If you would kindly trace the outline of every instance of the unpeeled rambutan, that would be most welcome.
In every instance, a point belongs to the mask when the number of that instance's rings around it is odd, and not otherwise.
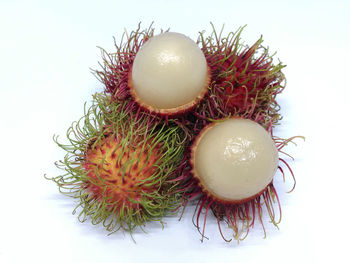
[[[278,113],[280,107],[276,100],[276,96],[283,91],[285,84],[285,77],[281,70],[286,66],[281,63],[273,64],[273,56],[269,55],[269,50],[262,45],[263,40],[261,36],[251,47],[241,42],[241,34],[244,27],[239,28],[236,32],[230,32],[227,36],[223,36],[222,30],[218,35],[213,25],[213,31],[209,36],[205,36],[205,32],[201,32],[198,42],[205,56],[211,72],[211,80],[209,86],[209,90],[202,103],[193,111],[197,119],[195,129],[198,132],[212,120],[236,116],[253,120],[264,126],[277,124],[281,117]]]
[[[65,174],[51,179],[58,185],[61,192],[77,199],[78,204],[73,213],[80,209],[78,218],[82,222],[90,218],[93,224],[102,223],[109,232],[114,232],[121,228],[130,231],[138,226],[142,226],[148,221],[159,221],[176,206],[177,196],[174,191],[175,184],[170,181],[175,175],[177,165],[181,162],[183,155],[183,134],[180,128],[169,122],[168,124],[156,122],[149,116],[143,116],[135,122],[135,113],[131,113],[126,110],[126,103],[114,103],[109,97],[102,94],[95,94],[94,103],[87,111],[85,116],[71,126],[66,134],[70,144],[64,145],[56,141],[59,146],[67,152],[65,159],[56,164],[60,169],[65,170]]]

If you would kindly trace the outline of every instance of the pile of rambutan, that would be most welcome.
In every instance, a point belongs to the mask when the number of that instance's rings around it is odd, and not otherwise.
[[[139,26],[137,30],[123,36],[120,44],[115,43],[116,51],[111,53],[102,49],[101,69],[93,71],[104,86],[104,91],[93,95],[92,106],[85,108],[84,116],[67,130],[68,144],[62,145],[55,136],[56,143],[67,152],[65,157],[55,165],[65,172],[57,177],[47,178],[57,184],[61,192],[76,199],[78,204],[72,213],[78,213],[78,219],[83,222],[89,220],[94,224],[102,224],[111,234],[121,229],[131,232],[136,227],[143,228],[148,221],[160,221],[167,215],[174,215],[192,203],[195,208],[193,221],[203,240],[208,212],[212,213],[217,220],[219,232],[225,241],[244,239],[257,220],[264,228],[263,211],[267,212],[272,223],[277,226],[280,220],[281,206],[272,180],[278,172],[284,177],[286,168],[290,173],[295,183],[293,172],[283,156],[290,156],[281,150],[296,137],[282,139],[274,136],[272,132],[281,119],[279,113],[280,107],[275,98],[285,88],[285,77],[281,70],[285,67],[281,62],[274,64],[268,49],[262,46],[262,37],[250,47],[241,42],[242,27],[226,36],[214,29],[210,35],[200,32],[197,42],[182,34],[163,30],[157,36],[152,26],[142,31]],[[231,239],[224,235],[222,223],[232,230]]]

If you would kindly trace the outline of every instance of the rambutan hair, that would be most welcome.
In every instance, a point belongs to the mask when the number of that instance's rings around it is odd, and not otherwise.
[[[129,34],[126,32],[123,34],[119,44],[116,43],[116,39],[114,37],[114,45],[117,51],[113,52],[108,52],[102,48],[101,49],[102,63],[99,63],[102,69],[93,71],[98,80],[104,84],[106,93],[111,95],[112,100],[123,101],[127,101],[132,104],[137,102],[132,101],[130,91],[128,86],[129,76],[129,72],[131,71],[133,62],[138,51],[145,42],[154,36],[154,29],[151,24],[149,28],[141,31],[139,24],[137,29]]]
[[[50,179],[58,185],[60,192],[78,200],[78,204],[73,213],[78,212],[78,219],[83,222],[90,218],[93,224],[102,224],[111,234],[121,228],[130,232],[136,227],[143,227],[147,221],[161,221],[162,217],[172,212],[178,201],[178,195],[174,193],[174,187],[177,185],[169,180],[175,176],[177,166],[183,158],[185,136],[180,128],[170,121],[166,124],[157,121],[148,115],[142,116],[135,122],[135,113],[128,111],[127,102],[117,103],[108,96],[96,93],[93,99],[93,105],[85,111],[85,115],[68,129],[67,136],[69,143],[65,145],[58,142],[58,136],[54,138],[57,144],[67,152],[63,160],[56,163],[57,167],[64,171],[64,174]]]
[[[281,70],[286,66],[279,62],[273,65],[273,55],[269,55],[269,49],[261,45],[263,41],[262,36],[251,46],[242,43],[240,37],[244,27],[240,27],[236,32],[230,32],[227,36],[223,36],[223,28],[218,34],[213,25],[213,29],[212,33],[206,37],[205,32],[201,32],[197,42],[200,46],[205,56],[211,71],[211,82],[209,86],[209,91],[207,95],[194,111],[196,121],[194,130],[198,132],[207,124],[212,120],[226,118],[232,116],[237,116],[253,120],[264,126],[277,124],[281,117],[279,113],[280,107],[276,100],[276,96],[283,91],[286,83],[285,77]]]

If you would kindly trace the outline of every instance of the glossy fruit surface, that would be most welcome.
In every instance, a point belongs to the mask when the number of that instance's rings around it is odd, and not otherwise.
[[[193,173],[208,194],[214,198],[223,202],[234,203],[238,203],[253,199],[260,193],[270,184],[278,166],[278,152],[273,140],[266,130],[261,126],[253,121],[245,119],[233,118],[220,122],[214,123],[205,128],[196,141],[192,151]]]

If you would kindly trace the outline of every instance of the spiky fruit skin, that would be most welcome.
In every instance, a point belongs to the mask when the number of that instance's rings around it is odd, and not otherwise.
[[[110,95],[113,101],[120,102],[128,101],[130,111],[145,111],[145,108],[139,107],[132,97],[129,85],[129,79],[131,76],[132,67],[136,54],[143,45],[145,43],[154,36],[154,28],[151,27],[145,30],[141,30],[139,25],[136,31],[132,31],[129,35],[124,34],[120,44],[115,43],[116,51],[111,53],[101,48],[102,63],[100,63],[101,69],[94,71],[96,78],[105,86],[105,92]]]
[[[206,58],[211,71],[211,81],[209,87],[209,92],[200,105],[195,109],[194,114],[197,119],[194,129],[197,133],[213,119],[220,119],[235,116],[254,120],[265,127],[277,124],[281,117],[278,113],[279,109],[279,105],[276,101],[276,96],[283,91],[285,83],[285,77],[281,70],[285,67],[280,61],[277,65],[273,65],[273,59],[268,53],[268,49],[262,46],[262,37],[250,47],[240,43],[240,36],[243,28],[241,28],[235,33],[231,33],[224,37],[220,34],[218,35],[213,27],[213,33],[206,37],[202,32],[198,41]]]
[[[102,200],[106,199],[111,205],[106,209],[120,211],[124,206],[134,210],[140,209],[141,198],[145,198],[145,194],[150,194],[158,189],[160,185],[153,185],[146,181],[156,173],[156,169],[157,160],[161,158],[160,146],[156,145],[149,156],[140,146],[134,148],[128,147],[124,147],[119,138],[113,135],[110,135],[103,139],[94,147],[88,147],[83,165],[88,174],[89,179],[86,183],[86,190],[92,193],[93,197],[97,200]]]
[[[216,89],[221,88],[222,93],[219,96],[225,105],[224,109],[226,113],[233,112],[240,114],[244,113],[248,109],[254,106],[256,102],[256,108],[272,107],[269,105],[276,95],[281,92],[282,84],[284,77],[280,71],[280,67],[275,68],[272,64],[272,60],[268,57],[267,53],[256,56],[259,49],[263,48],[261,45],[262,40],[258,40],[254,45],[239,52],[235,53],[233,46],[227,46],[225,51],[221,51],[219,46],[214,53],[211,49],[205,49],[207,59],[210,63],[215,83],[212,83],[212,89]],[[224,61],[218,64],[217,61]]]
[[[74,123],[68,130],[67,137],[69,144],[63,145],[56,140],[57,144],[67,152],[65,158],[57,164],[57,167],[65,171],[65,174],[50,179],[58,185],[61,192],[78,200],[78,204],[74,212],[79,211],[78,219],[83,222],[90,218],[93,224],[103,224],[108,231],[112,233],[121,228],[127,231],[131,231],[136,227],[143,227],[147,221],[161,221],[164,216],[170,214],[177,205],[179,195],[174,189],[177,183],[170,181],[178,176],[176,168],[183,158],[184,146],[184,139],[182,130],[172,122],[165,123],[146,115],[141,115],[136,119],[135,113],[129,111],[127,102],[123,103],[116,103],[104,94],[96,93],[94,97],[92,106],[86,111],[86,115],[79,121]]]

